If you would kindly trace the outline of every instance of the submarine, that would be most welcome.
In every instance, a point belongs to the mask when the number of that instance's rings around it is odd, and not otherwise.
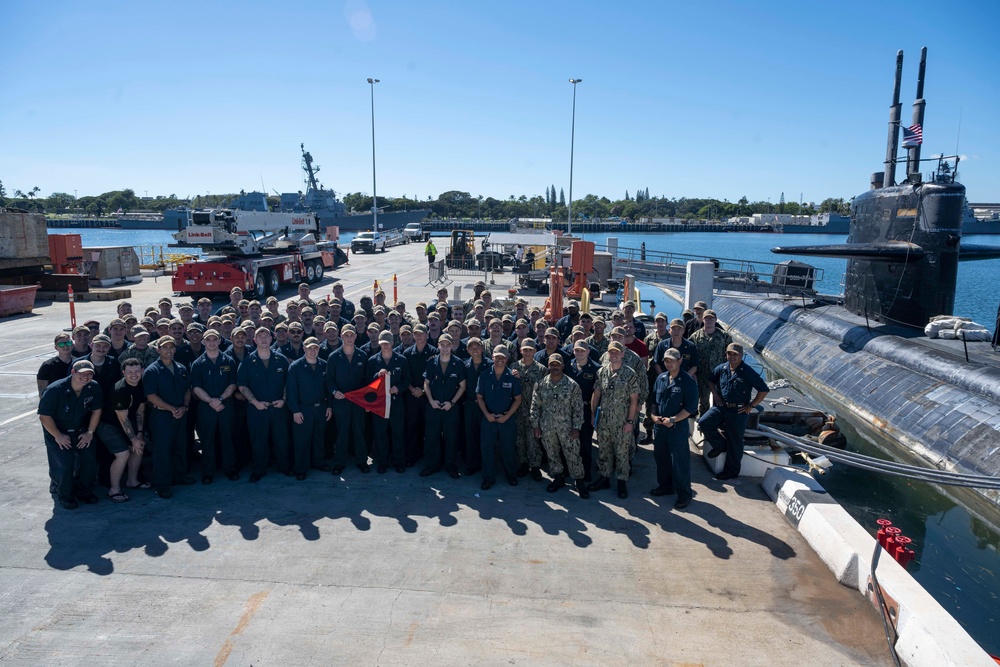
[[[788,379],[817,402],[847,418],[875,445],[907,460],[959,473],[997,477],[1000,466],[1000,360],[995,333],[993,343],[926,338],[924,328],[932,317],[953,315],[959,261],[1000,258],[1000,247],[962,244],[962,219],[966,188],[957,181],[957,155],[954,167],[942,156],[935,170],[925,178],[920,171],[925,102],[923,95],[927,47],[922,52],[911,126],[904,129],[906,175],[899,184],[895,179],[901,125],[899,96],[904,52],[898,51],[884,171],[873,174],[870,189],[853,199],[849,237],[844,244],[778,247],[771,251],[783,255],[836,257],[848,259],[842,297],[826,297],[815,294],[741,293],[723,288],[714,293],[712,305],[735,339],[754,350],[766,368]],[[975,489],[978,493],[962,497],[986,501],[994,511],[1000,500],[997,490]]]

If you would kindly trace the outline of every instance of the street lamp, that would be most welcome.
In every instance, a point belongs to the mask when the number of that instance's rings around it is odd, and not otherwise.
[[[371,89],[371,106],[372,128],[372,142],[373,164],[373,225],[374,231],[378,232],[379,228],[377,218],[378,211],[377,202],[376,179],[375,162],[375,127],[374,104],[374,85],[381,81],[378,79],[368,78],[367,81],[370,85]]]
[[[570,78],[569,81],[573,86],[573,99],[572,114],[571,137],[571,157],[570,168],[569,191],[568,210],[567,231],[567,235],[572,235],[572,196],[573,174],[574,151],[575,137],[575,112],[576,90],[576,84],[582,82],[582,78]]]

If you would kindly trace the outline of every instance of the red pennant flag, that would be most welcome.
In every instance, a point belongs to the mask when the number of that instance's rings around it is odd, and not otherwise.
[[[385,419],[389,418],[391,405],[390,394],[390,384],[385,376],[381,376],[362,388],[345,393],[345,398],[366,410]]]

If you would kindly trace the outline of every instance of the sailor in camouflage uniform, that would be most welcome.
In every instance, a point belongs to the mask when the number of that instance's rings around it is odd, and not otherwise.
[[[591,401],[594,414],[600,408],[596,429],[599,448],[599,466],[600,478],[590,487],[591,491],[610,488],[610,478],[613,472],[617,474],[619,498],[626,498],[632,448],[634,444],[633,430],[638,410],[640,388],[637,373],[623,362],[625,347],[620,341],[612,341],[608,348],[608,363],[601,366]]]
[[[520,478],[527,475],[529,470],[534,481],[541,481],[542,446],[532,427],[533,423],[530,417],[531,406],[535,387],[547,373],[547,367],[535,360],[536,345],[533,339],[525,338],[521,344],[522,358],[512,364],[511,371],[521,382],[522,404],[516,416],[517,430],[517,438],[516,445],[519,468],[517,473]]]
[[[607,351],[610,340],[604,334],[606,323],[602,318],[597,318],[592,321],[595,333],[585,338],[585,342],[592,348],[596,350],[599,356],[604,355]]]
[[[483,338],[484,352],[484,356],[492,357],[493,351],[498,347],[503,349],[508,359],[513,360],[518,358],[519,352],[511,342],[503,337],[502,322],[495,317],[490,323],[488,327],[488,337]],[[510,370],[514,371],[514,364],[512,361]]]
[[[709,399],[711,395],[710,384],[713,371],[719,365],[726,362],[726,347],[733,342],[730,334],[717,326],[717,316],[714,310],[706,310],[703,315],[703,327],[697,330],[690,339],[697,349],[699,361],[696,373],[699,395],[699,416],[705,415],[709,408]]]
[[[586,500],[589,496],[581,455],[579,435],[584,417],[581,389],[577,383],[564,373],[564,363],[560,355],[554,354],[548,359],[548,375],[541,379],[535,387],[530,410],[530,420],[535,438],[541,438],[549,460],[549,470],[554,479],[547,487],[547,492],[556,492],[566,484],[562,461],[563,456],[570,475],[574,478],[580,497]]]
[[[130,358],[134,358],[139,359],[144,369],[159,359],[159,355],[157,351],[154,347],[148,345],[150,334],[142,325],[135,325],[131,331],[134,343],[117,358],[119,364]],[[140,349],[139,345],[145,346]]]
[[[618,341],[623,346],[623,363],[635,372],[638,384],[638,398],[640,406],[644,405],[649,392],[650,384],[645,361],[637,354],[625,346],[624,340],[626,335],[624,327],[617,326],[612,329],[610,337],[612,341]],[[636,414],[636,420],[633,426],[631,451],[630,456],[634,456],[637,450],[638,434],[638,414]],[[606,352],[601,359],[602,365],[608,365],[609,357]]]
[[[613,327],[611,334],[611,342],[617,341],[621,343],[623,351],[622,362],[636,373],[638,386],[640,405],[643,404],[649,392],[649,384],[646,369],[646,365],[642,358],[637,354],[626,347],[624,341],[625,335],[625,331],[623,327]],[[610,362],[610,356],[606,351],[601,358],[601,364],[606,367]]]

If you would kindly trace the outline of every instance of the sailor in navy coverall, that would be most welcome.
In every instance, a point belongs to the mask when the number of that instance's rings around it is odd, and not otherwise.
[[[699,395],[696,381],[687,373],[681,370],[682,361],[680,352],[672,347],[664,351],[661,362],[667,370],[656,378],[653,389],[654,399],[651,418],[654,425],[654,458],[656,463],[657,485],[650,493],[654,496],[670,495],[676,492],[677,498],[675,509],[685,509],[692,498],[689,443],[689,417],[697,412]]]
[[[482,357],[483,347],[482,341],[477,337],[471,337],[465,344],[470,356],[464,362],[466,382],[466,390],[463,401],[465,442],[464,447],[465,472],[466,476],[470,476],[481,470],[481,438],[483,414],[477,402],[475,392],[478,385],[479,377],[485,372],[489,372],[492,367],[491,360]],[[476,356],[480,357],[477,363]],[[472,353],[475,350],[475,357]]]
[[[743,347],[734,342],[726,348],[727,361],[714,369],[710,381],[714,405],[697,422],[706,440],[712,446],[707,456],[712,459],[725,451],[727,455],[723,471],[715,478],[720,480],[733,479],[739,476],[743,451],[743,438],[749,415],[764,399],[768,392],[768,386],[758,373],[743,361]],[[718,434],[721,426],[726,436]],[[757,394],[750,399],[755,389]]]
[[[93,380],[94,368],[91,362],[81,359],[73,364],[70,376],[49,384],[43,392],[37,411],[44,430],[44,439],[52,467],[52,477],[56,481],[58,498],[65,509],[74,509],[78,506],[77,497],[88,503],[98,502],[93,490],[96,467],[95,446],[93,438],[103,406],[103,396],[98,383]]]
[[[346,463],[349,445],[353,442],[356,462],[360,472],[369,473],[368,456],[364,434],[365,413],[363,409],[346,398],[345,393],[364,387],[367,383],[367,359],[355,345],[357,335],[354,325],[345,325],[341,330],[342,346],[330,354],[327,363],[327,389],[333,398],[333,412],[335,416],[338,432],[334,448],[333,467],[333,474],[338,475],[343,472]]]
[[[593,458],[593,440],[594,430],[591,400],[596,382],[597,375],[600,365],[590,356],[591,346],[581,340],[574,343],[573,351],[574,357],[572,362],[566,366],[565,372],[580,386],[584,407],[584,420],[580,433],[581,457],[584,469],[584,479],[590,481]]]
[[[285,394],[289,363],[286,357],[271,350],[271,332],[264,326],[256,330],[254,337],[257,348],[238,368],[238,384],[240,391],[248,401],[247,416],[252,451],[251,482],[258,482],[266,472],[269,460],[268,440],[273,444],[277,470],[291,476],[288,453],[289,425]]]
[[[444,441],[443,463],[446,470],[452,478],[459,478],[456,458],[457,450],[457,437],[461,422],[460,408],[456,406],[466,389],[465,368],[460,359],[452,355],[453,340],[449,334],[442,334],[438,340],[439,355],[428,360],[424,374],[424,389],[427,396],[425,443],[425,466],[420,476],[427,476],[442,469],[442,437]]]
[[[170,484],[193,484],[195,479],[186,476],[187,466],[187,434],[186,421],[191,398],[191,387],[188,369],[173,360],[176,344],[172,337],[164,336],[156,341],[156,348],[160,358],[147,367],[143,374],[143,388],[151,408],[147,422],[151,438],[153,466],[152,483],[158,495],[163,498],[171,498]]]
[[[390,386],[389,418],[385,419],[380,415],[372,414],[372,423],[374,434],[374,460],[380,474],[386,472],[390,464],[400,473],[405,472],[405,441],[404,437],[405,413],[403,394],[410,387],[409,368],[406,358],[401,354],[392,350],[394,340],[391,331],[382,331],[378,336],[379,350],[367,360],[366,373],[369,382],[384,374]]]
[[[235,425],[235,409],[233,395],[236,391],[237,367],[235,360],[227,354],[219,350],[221,336],[215,328],[204,332],[203,341],[206,351],[191,364],[191,379],[193,392],[200,399],[195,408],[197,423],[202,449],[202,483],[211,483],[217,467],[216,456],[217,450],[221,452],[221,469],[232,481],[239,478],[236,466],[233,436]]]
[[[409,364],[410,386],[404,396],[406,415],[405,425],[406,433],[406,466],[414,465],[424,452],[425,421],[427,400],[424,394],[423,374],[430,358],[438,354],[438,349],[429,343],[427,337],[427,327],[421,323],[413,326],[414,344],[402,352]]]
[[[303,342],[303,356],[290,364],[286,386],[287,404],[293,419],[292,431],[293,439],[293,469],[298,480],[305,480],[310,465],[322,471],[330,471],[323,463],[324,453],[324,435],[326,423],[332,417],[332,410],[328,404],[328,393],[326,389],[327,362],[319,358],[320,342],[313,336]]]
[[[495,483],[496,477],[495,454],[496,447],[499,441],[501,452],[501,457],[506,478],[511,487],[517,485],[516,432],[516,421],[514,417],[521,403],[521,387],[520,382],[507,367],[507,356],[503,347],[499,346],[493,350],[493,370],[481,373],[476,391],[478,404],[483,415],[481,441],[483,477],[482,489],[487,490]]]

